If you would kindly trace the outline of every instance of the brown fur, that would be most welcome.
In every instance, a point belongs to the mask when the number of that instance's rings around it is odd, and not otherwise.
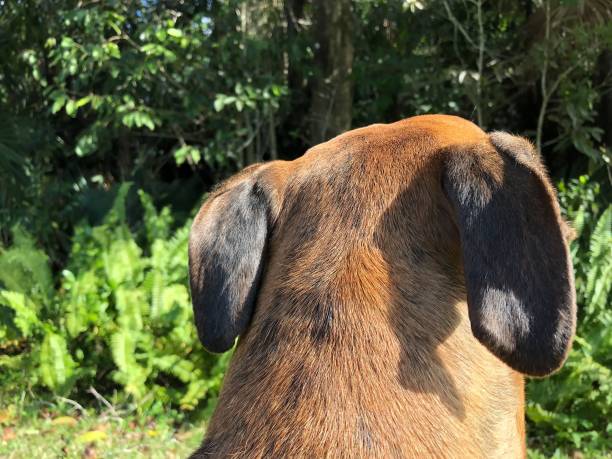
[[[440,182],[449,152],[481,151],[479,166],[500,184],[504,177],[504,163],[484,132],[471,123],[456,117],[438,115],[417,117],[388,125],[375,125],[351,131],[309,150],[303,157],[291,162],[278,161],[254,166],[222,185],[203,207],[194,224],[194,234],[202,228],[215,199],[217,207],[229,204],[231,188],[246,180],[255,180],[263,187],[269,207],[267,220],[271,228],[253,315],[236,348],[216,410],[209,425],[205,441],[193,457],[381,457],[525,457],[525,442],[523,376],[506,365],[478,340],[471,331],[457,218]],[[525,149],[516,155],[542,180],[554,201],[554,194],[541,163],[524,142]],[[202,272],[203,261],[192,252],[192,274]],[[195,236],[192,251],[201,247]],[[502,137],[510,145],[516,138]]]

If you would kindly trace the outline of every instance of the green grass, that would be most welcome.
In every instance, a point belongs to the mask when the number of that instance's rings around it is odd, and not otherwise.
[[[133,408],[118,409],[100,396],[101,409],[85,409],[72,401],[58,399],[52,402],[39,400],[0,402],[0,458],[20,459],[41,458],[85,458],[89,459],[112,458],[185,458],[197,448],[203,438],[205,423],[176,422],[176,412],[152,416],[133,412]],[[569,454],[557,451],[553,454],[546,454],[537,449],[529,448],[528,459],[563,459],[612,458],[609,454],[590,454],[586,452],[576,452]]]
[[[91,458],[185,458],[197,448],[203,436],[204,425],[183,424],[178,426],[170,417],[150,417],[119,412],[113,408],[97,414],[92,410],[85,410],[66,403],[39,402],[25,405],[17,403],[0,405],[0,458]]]

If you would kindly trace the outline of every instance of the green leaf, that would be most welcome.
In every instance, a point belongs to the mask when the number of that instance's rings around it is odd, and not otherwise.
[[[86,96],[79,99],[75,102],[75,108],[77,109],[82,107],[87,104],[91,101],[91,96]]]
[[[76,102],[72,99],[68,100],[65,106],[65,111],[67,115],[74,118],[76,114],[77,110]]]
[[[90,155],[94,153],[98,148],[99,144],[98,129],[92,129],[85,132],[78,138],[77,143],[75,147],[75,152],[77,156],[82,157]]]
[[[131,128],[135,125],[135,112],[130,112],[122,116],[121,121],[126,127]]]
[[[221,94],[218,94],[214,102],[214,107],[215,111],[219,112],[224,108],[225,102],[225,96]]]
[[[140,119],[141,125],[142,125],[146,126],[149,130],[154,131],[155,129],[155,125],[152,118],[151,118],[149,114],[142,112],[140,114]]]
[[[63,106],[64,106],[68,99],[68,98],[65,94],[61,94],[55,98],[53,102],[51,110],[52,114],[54,114],[61,110]]]
[[[106,54],[115,59],[120,59],[121,57],[121,53],[119,48],[117,44],[112,42],[108,42],[103,45],[103,48],[106,53]]]
[[[178,38],[183,37],[183,33],[182,30],[175,28],[169,28],[168,30],[167,28],[167,33],[172,37]]]
[[[161,42],[165,41],[167,36],[167,32],[166,31],[162,29],[158,29],[155,33],[156,38]]]
[[[60,45],[61,49],[62,48],[68,49],[73,48],[76,44],[72,38],[67,36],[63,36]]]
[[[196,147],[189,145],[184,145],[177,149],[174,153],[175,160],[178,165],[183,164],[189,157],[194,163],[198,163],[201,159],[201,154],[200,150]]]

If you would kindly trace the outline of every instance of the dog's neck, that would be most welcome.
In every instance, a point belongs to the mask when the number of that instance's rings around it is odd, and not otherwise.
[[[438,268],[436,282],[425,279],[433,273],[425,267],[436,261],[427,253],[421,254],[420,265],[426,269],[408,269],[400,264],[389,264],[382,251],[372,245],[357,244],[340,257],[326,260],[337,265],[321,271],[309,260],[286,267],[287,251],[271,253],[268,276],[282,281],[274,283],[264,281],[251,326],[238,344],[208,436],[210,449],[216,444],[249,451],[248,456],[279,457],[311,456],[356,457],[429,457],[442,450],[450,457],[520,457],[524,443],[522,393],[522,378],[499,361],[474,338],[471,332],[459,276],[463,274],[447,267],[446,274]],[[229,432],[236,438],[231,441],[220,441]],[[303,249],[299,256],[308,257]],[[304,438],[315,433],[317,438]]]

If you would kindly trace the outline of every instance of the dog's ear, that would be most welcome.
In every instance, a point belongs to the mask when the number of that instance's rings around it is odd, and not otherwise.
[[[209,197],[200,210],[192,225],[189,242],[189,276],[196,327],[201,341],[205,348],[212,352],[224,352],[232,347],[237,337],[245,331],[252,316],[263,267],[270,228],[270,197],[260,173],[266,166],[254,165],[224,183]]]
[[[544,376],[558,369],[566,359],[575,331],[576,310],[572,267],[565,236],[567,232],[555,195],[539,156],[527,140],[496,131],[489,136],[490,143],[463,151],[450,151],[446,157],[443,181],[445,192],[454,210],[461,240],[469,314],[473,335],[493,353],[515,370],[531,376]]]

